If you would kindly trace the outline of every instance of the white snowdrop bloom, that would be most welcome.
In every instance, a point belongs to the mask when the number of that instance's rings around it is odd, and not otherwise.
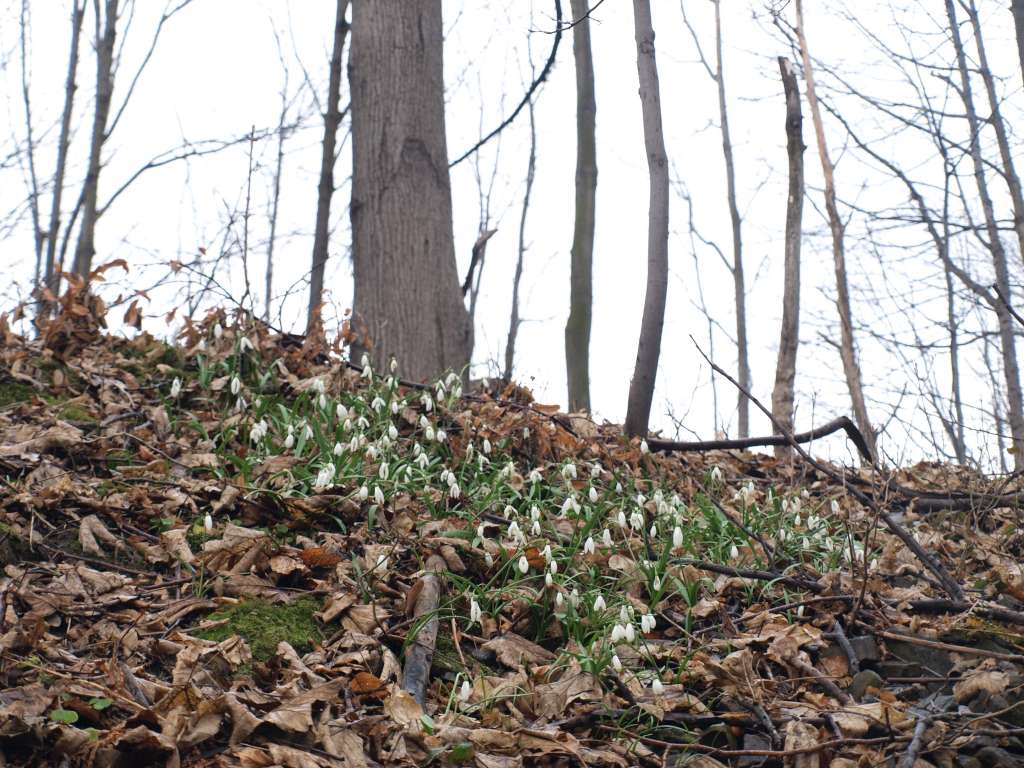
[[[482,611],[478,603],[475,598],[472,598],[470,602],[470,612],[469,617],[470,619],[469,626],[471,626],[475,623],[481,622],[482,616]]]
[[[381,553],[377,556],[375,568],[379,570],[386,570],[389,562],[388,558],[386,554]]]
[[[678,548],[682,546],[684,541],[682,529],[678,526],[676,526],[673,531],[673,539],[672,537],[673,548]]]
[[[524,427],[522,431],[522,436],[524,440],[528,440],[530,436],[530,431],[528,427]]]
[[[818,519],[816,515],[812,514],[807,517],[807,526],[810,530],[816,528],[818,523]]]
[[[449,470],[446,482],[450,488],[451,487],[457,484],[457,477],[454,472],[450,471]]]
[[[564,605],[564,595],[560,592],[556,592],[555,598],[556,610],[561,610]]]
[[[731,545],[729,555],[732,560],[737,560],[739,557],[739,548],[734,544]]]
[[[358,492],[358,497],[360,501],[366,501],[369,496],[369,491],[367,486],[363,484],[360,488]]]
[[[390,410],[393,415],[397,415],[400,409],[399,404],[396,400],[392,400],[390,404]]]
[[[423,453],[423,448],[419,442],[415,442],[412,449],[412,455],[417,458]]]
[[[638,493],[635,498],[636,503],[638,507],[643,507],[648,499],[641,493]]]
[[[595,478],[599,477],[602,471],[602,468],[599,462],[594,462],[591,466],[590,471],[591,477]]]
[[[444,383],[439,380],[435,385],[435,391],[437,399],[441,400],[445,397],[446,393],[446,389]]]
[[[241,384],[240,380],[237,376],[233,376],[230,382],[230,390],[232,395],[237,395],[241,388]]]
[[[489,464],[489,460],[483,454],[479,454],[477,458],[478,470],[483,472],[484,467]]]
[[[833,514],[837,514],[840,508],[837,500],[833,499],[830,503],[830,509]]]
[[[530,471],[528,475],[528,479],[531,483],[535,484],[541,482],[543,478],[541,473],[539,469],[535,468]]]
[[[398,364],[396,358],[392,357],[389,363],[389,370],[393,375],[397,370]]]
[[[575,608],[579,606],[580,600],[578,589],[574,587],[571,592],[569,597],[571,605]],[[595,603],[595,610],[596,608],[596,601]]]
[[[463,390],[461,384],[457,384],[452,390],[452,397],[455,399],[461,399],[463,394]]]
[[[449,488],[449,497],[454,500],[460,499],[461,494],[461,490],[457,482],[452,484]]]
[[[612,547],[613,543],[612,537],[609,528],[604,528],[602,534],[602,542],[605,547],[608,548]]]
[[[430,421],[425,417],[427,416],[421,415],[419,419],[419,424],[420,428],[425,429],[431,425]]]
[[[656,620],[653,614],[649,613],[641,615],[641,628],[643,633],[646,634],[654,630],[656,626]]]
[[[425,411],[429,413],[433,410],[434,404],[433,400],[429,392],[423,392],[420,398],[420,401]]]
[[[616,482],[615,487],[615,492],[619,494],[621,494],[623,490],[623,486],[622,488],[621,482]]]
[[[596,503],[599,497],[597,491],[595,487],[591,486],[588,492],[588,498],[591,503]]]
[[[801,490],[801,496],[803,499],[807,499],[810,497],[809,490],[805,488]]]
[[[218,321],[215,325],[213,330],[215,339],[219,340],[222,338],[224,331],[223,326]]]
[[[211,533],[213,529],[213,521],[211,513],[207,513],[204,518],[204,528],[207,534]]]
[[[593,538],[588,536],[588,537],[584,544],[583,548],[583,552],[588,555],[591,555],[595,553],[595,544]]]
[[[545,575],[545,584],[547,588],[551,588],[553,585],[553,578],[550,572],[546,572]]]
[[[317,400],[319,408],[326,409],[327,405],[327,399],[326,395],[321,393],[318,397]]]
[[[527,573],[529,569],[529,562],[525,555],[521,555],[518,561],[518,567],[519,571],[523,574]]]
[[[324,382],[322,378],[317,378],[313,380],[312,386],[315,391],[320,394],[325,393],[326,388]]]
[[[531,520],[539,520],[541,516],[540,510],[536,505],[532,505],[529,512]]]
[[[263,419],[262,419],[253,425],[250,432],[250,438],[254,443],[262,441],[266,436],[269,430],[269,424]]]
[[[386,451],[392,444],[392,439],[387,435],[383,435],[378,441],[379,446]]]
[[[626,637],[626,630],[623,625],[616,623],[611,631],[610,640],[613,645],[620,643]]]
[[[785,542],[788,534],[787,529],[783,528],[779,530],[777,537],[779,542]]]
[[[657,538],[658,532],[657,525],[653,523],[650,529],[649,534],[650,538],[655,539]]]
[[[631,618],[629,610],[626,604],[623,604],[620,608],[619,615],[619,619],[620,623],[625,624],[630,622]]]
[[[481,523],[477,526],[476,533],[478,538],[482,539],[486,538],[486,533],[485,524]]]
[[[307,441],[313,439],[314,435],[313,431],[310,425],[306,423],[304,431],[304,436]]]
[[[175,377],[172,382],[169,393],[171,398],[178,398],[181,392],[182,384],[180,378]]]
[[[424,431],[424,438],[429,442],[433,442],[436,436],[434,428],[428,424]]]
[[[652,585],[655,592],[660,591],[662,587],[662,581],[660,576],[656,575],[653,580]]]
[[[374,500],[377,505],[383,505],[385,502],[385,498],[384,494],[382,490],[379,486],[375,485],[373,495]]]
[[[381,463],[378,469],[378,475],[380,479],[385,481],[389,479],[390,471],[389,465],[386,461]]]
[[[558,570],[558,564],[556,560],[551,560],[548,565],[549,571],[553,576],[557,574]]]
[[[607,606],[605,600],[602,595],[599,594],[595,599],[593,606],[593,611],[601,611],[605,610]],[[574,587],[573,594],[577,595],[576,589]]]
[[[389,424],[387,432],[390,439],[393,440],[397,439],[399,433],[397,427],[393,424]]]
[[[509,525],[508,530],[508,535],[514,540],[518,540],[524,537],[517,521],[513,520]]]
[[[237,399],[235,406],[235,411],[239,413],[243,412],[248,408],[248,404],[244,397],[240,396]]]
[[[710,475],[712,480],[716,482],[720,482],[723,478],[723,474],[720,468],[717,465],[712,468]]]
[[[794,515],[799,515],[799,513],[802,508],[802,499],[799,497],[794,497],[791,502],[791,509]]]
[[[442,443],[446,442],[447,435],[444,429],[438,429],[436,432],[436,436],[437,442]]]
[[[345,448],[343,444],[339,442],[336,442],[332,450],[333,455],[338,456],[343,455]]]
[[[550,543],[549,543],[544,546],[541,552],[541,554],[544,558],[546,562],[550,563],[552,560],[552,551]]]
[[[644,519],[642,514],[638,511],[635,511],[631,513],[629,521],[630,523],[630,527],[634,529],[642,529],[644,526]]]
[[[472,686],[468,680],[463,680],[458,695],[460,702],[464,703],[468,702],[472,694]]]
[[[878,571],[878,558],[872,558],[869,565],[869,571]]]
[[[649,454],[650,450],[649,446],[646,440],[641,440],[640,446],[640,450],[641,454]]]
[[[561,471],[562,475],[566,480],[573,479],[573,480],[577,479],[577,469],[574,463],[570,462],[563,466]]]
[[[800,514],[797,514],[794,519],[794,525],[798,527],[801,525],[802,519]]]
[[[832,552],[834,548],[834,544],[832,540],[833,539],[825,538],[823,543],[824,547],[828,552]]]
[[[611,661],[611,663],[616,672],[620,672],[622,670],[623,666],[617,654],[613,654]]]
[[[799,618],[803,618],[804,616],[805,610],[805,606],[803,605],[799,605],[796,612]]]
[[[371,407],[375,412],[379,413],[383,409],[386,404],[384,400],[379,396],[375,396],[371,402]]]
[[[370,444],[367,448],[365,454],[366,460],[373,461],[377,459],[379,454],[379,450],[375,444]]]
[[[255,348],[249,337],[242,335],[239,341],[239,348],[241,352],[251,351]]]
[[[290,431],[286,436],[284,443],[285,449],[289,450],[293,447],[295,443],[295,439],[293,434]]]
[[[353,423],[351,418],[346,418],[342,424],[342,428],[344,432],[350,432],[353,428]]]
[[[322,489],[328,486],[334,480],[335,470],[333,464],[328,464],[319,470],[313,487],[317,489]]]
[[[365,431],[369,426],[369,421],[364,415],[360,415],[357,419],[355,423],[358,428]]]
[[[489,455],[491,452],[492,446],[488,438],[484,438],[482,445],[482,449],[483,453]]]
[[[493,557],[490,552],[486,552],[484,557],[486,566],[489,568],[493,566]]]
[[[661,680],[657,678],[655,678],[652,683],[651,688],[652,688],[652,692],[655,696],[659,696],[663,695],[664,691],[664,686]]]
[[[624,626],[625,640],[630,643],[634,642],[636,636],[634,624],[629,623]]]
[[[511,505],[506,504],[503,510],[503,514],[506,519],[515,514],[516,514],[515,508]],[[539,515],[534,519],[539,519]]]
[[[359,437],[354,435],[349,442],[348,447],[350,451],[354,453],[360,449],[361,443]]]
[[[623,510],[619,510],[616,520],[616,522],[619,528],[622,529],[626,528],[627,522],[625,514]]]

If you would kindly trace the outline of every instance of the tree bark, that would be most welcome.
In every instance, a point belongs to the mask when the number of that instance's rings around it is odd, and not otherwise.
[[[794,399],[796,364],[799,342],[800,262],[804,187],[803,154],[805,147],[802,134],[802,112],[797,78],[790,61],[782,56],[778,60],[785,93],[786,105],[786,127],[789,180],[785,225],[783,306],[780,339],[772,401],[773,414],[780,424],[792,433],[794,426]],[[776,447],[776,456],[788,455],[792,450],[787,444]]]
[[[751,389],[751,375],[749,361],[745,297],[745,281],[742,254],[742,222],[737,201],[734,158],[728,120],[722,47],[721,0],[713,0],[715,12],[715,36],[716,70],[714,78],[716,82],[720,116],[720,126],[726,171],[727,197],[731,223],[733,250],[732,272],[734,289],[738,370],[738,379],[745,390]],[[749,399],[741,390],[738,394],[738,432],[741,439],[749,436]]]
[[[649,207],[646,293],[635,367],[629,390],[625,427],[628,436],[644,436],[647,432],[656,379],[664,321],[668,276],[669,188],[668,166],[663,134],[660,95],[650,0],[633,0],[636,47],[645,145],[649,171]]]
[[[589,370],[589,351],[592,317],[592,268],[596,211],[597,166],[596,161],[596,102],[588,0],[571,0],[572,15],[575,23],[573,27],[573,43],[576,77],[577,111],[577,158],[575,188],[575,222],[571,258],[570,293],[570,311],[565,330],[565,347],[569,412],[590,411]]]
[[[1021,73],[1024,78],[1024,0],[1011,0],[1010,4],[1014,21],[1019,60],[1021,67]]]
[[[345,18],[350,0],[337,0],[334,33],[328,85],[327,106],[324,116],[324,132],[322,142],[322,151],[310,278],[310,294],[307,315],[307,332],[312,331],[315,324],[319,321],[323,292],[325,266],[328,258],[330,211],[334,187],[334,166],[336,158],[336,146],[337,132],[341,121],[340,104],[340,92],[342,72],[342,56],[348,25]]]
[[[851,307],[845,261],[844,227],[838,211],[834,177],[834,167],[830,159],[819,105],[816,94],[812,62],[806,37],[802,0],[796,0],[797,34],[806,81],[807,96],[817,141],[819,155],[825,182],[825,200],[832,240],[837,293],[837,306],[840,322],[840,352],[855,419],[869,446],[872,455],[877,457],[876,437],[868,415],[853,333]]]
[[[91,270],[95,247],[95,232],[98,215],[98,188],[102,162],[102,150],[107,137],[107,123],[109,118],[114,86],[114,54],[119,5],[118,0],[106,0],[104,13],[100,11],[100,0],[93,0],[96,36],[96,94],[88,164],[82,195],[82,221],[74,259],[73,272],[83,279],[87,278]]]
[[[76,79],[81,33],[86,8],[84,0],[80,6],[76,0],[72,13],[72,28],[68,66],[65,87],[65,94],[57,152],[57,159],[55,168],[49,220],[47,231],[44,276],[44,286],[54,295],[59,291],[59,273],[56,262],[57,242],[61,226],[61,208],[70,142],[71,123],[74,109],[74,98],[77,88]],[[50,311],[47,303],[46,312]]]
[[[526,222],[536,170],[536,153],[537,141],[534,104],[532,99],[528,105],[530,133],[530,144],[525,187],[518,232],[517,258],[512,290],[509,331],[506,344],[503,377],[506,382],[510,382],[513,374],[515,351],[518,329],[521,322],[519,310],[519,291],[523,269],[526,246]]]
[[[1007,259],[985,175],[984,161],[981,153],[979,121],[972,94],[971,80],[953,0],[946,0],[946,9],[960,77],[960,91],[969,124],[969,149],[985,223],[997,286],[1008,303],[1011,299],[1010,284]],[[993,307],[997,317],[1003,366],[1007,389],[1007,408],[1015,470],[1024,469],[1024,406],[1015,343],[1014,328],[1010,307],[1005,302],[994,302]]]
[[[354,263],[353,352],[357,360],[365,352],[379,369],[393,354],[405,378],[424,381],[451,369],[461,372],[468,364],[473,344],[472,328],[462,298],[454,253],[451,198],[445,132],[441,0],[355,2],[349,72],[352,108],[353,170],[351,213]]]

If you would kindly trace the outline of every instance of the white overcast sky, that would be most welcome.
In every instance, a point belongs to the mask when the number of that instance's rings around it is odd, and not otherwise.
[[[146,161],[184,141],[235,137],[277,124],[284,75],[273,31],[279,35],[292,93],[302,84],[304,69],[322,100],[335,10],[332,0],[198,0],[169,23],[107,150],[101,199]],[[595,247],[591,387],[596,416],[621,422],[635,355],[645,286],[647,178],[629,0],[606,0],[594,14],[593,39],[597,89],[598,205]],[[744,232],[754,393],[769,403],[779,331],[786,168],[783,97],[775,56],[791,53],[768,19],[765,0],[722,0],[728,94]],[[563,331],[568,309],[568,263],[572,235],[575,156],[575,100],[571,34],[564,35],[555,70],[537,102],[538,167],[529,217],[516,374],[544,402],[565,403]],[[191,260],[200,246],[215,250],[227,210],[244,204],[248,163],[246,146],[148,173],[100,221],[97,262],[123,256],[134,267],[124,287],[149,287],[171,259]],[[512,109],[529,81],[529,54],[539,69],[552,43],[552,5],[539,0],[445,1],[448,156],[454,158]],[[713,437],[711,375],[692,344],[690,334],[707,350],[708,324],[699,310],[698,271],[705,300],[716,322],[714,357],[730,371],[734,368],[732,277],[712,250],[701,246],[695,263],[686,228],[687,206],[677,194],[672,201],[669,303],[652,425],[674,435],[669,407],[693,435]],[[674,178],[692,193],[697,226],[727,253],[731,250],[714,85],[699,64],[677,0],[652,0],[667,147]],[[819,338],[834,327],[833,275],[810,119],[804,129],[809,196],[804,215],[802,345],[798,362],[798,428],[807,428],[849,410],[838,355]],[[474,376],[494,373],[503,359],[528,144],[526,112],[477,158],[486,186],[496,165],[489,211],[498,232],[488,246],[477,324]],[[899,80],[841,12],[856,10],[862,23],[880,35],[895,35],[895,17],[931,28],[911,11],[892,13],[887,3],[805,0],[813,54],[888,96],[899,91]],[[274,288],[281,292],[308,273],[321,131],[315,118],[287,140]],[[61,0],[32,0],[30,85],[43,174],[50,172],[66,68],[69,4]],[[924,298],[913,259],[881,266],[874,255],[851,247],[851,281],[874,292],[855,291],[857,316],[897,315]],[[876,422],[884,422],[898,401],[902,419],[916,419],[915,375],[864,334],[859,339]],[[351,303],[348,206],[349,144],[339,157],[327,297],[337,317]],[[0,141],[0,159],[24,134],[17,41],[19,0],[4,0],[0,29],[2,94],[10,125]],[[258,308],[262,308],[267,204],[276,143],[272,139],[256,145],[249,267]],[[906,200],[904,190],[877,182],[855,158],[836,123],[828,124],[841,196],[859,203]],[[452,171],[457,253],[463,275],[478,225],[479,205],[474,163],[465,162]],[[1003,3],[981,0],[992,60],[1013,99],[1020,101],[1011,18]],[[5,303],[26,292],[31,279],[30,228],[25,220],[17,236],[1,243]],[[123,55],[118,102],[150,39],[163,0],[139,0]],[[169,331],[161,316],[182,298],[167,289],[153,291],[145,328],[159,335]],[[711,2],[684,0],[707,54],[713,53]],[[5,169],[0,177],[0,210],[7,211],[26,195],[19,172]],[[925,451],[895,424],[885,446],[895,459],[921,458]],[[75,126],[73,183],[80,179],[90,127],[83,109]],[[718,382],[719,412],[731,437],[735,430],[735,394],[727,382]],[[94,70],[90,36],[80,68],[80,105],[88,107]],[[300,331],[307,294],[301,290],[283,304],[283,321]],[[217,276],[240,297],[242,272],[237,260]],[[916,315],[917,333],[941,341],[941,328]],[[839,437],[816,450],[839,459],[850,456]],[[912,166],[931,149],[908,144],[900,159]],[[752,433],[770,433],[768,420],[754,411]],[[858,125],[874,138],[878,125],[867,115]],[[929,320],[942,319],[941,302],[925,314]],[[309,108],[308,91],[295,104]],[[944,381],[941,359],[933,375]]]

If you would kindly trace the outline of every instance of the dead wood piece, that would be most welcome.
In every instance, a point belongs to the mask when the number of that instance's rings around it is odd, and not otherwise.
[[[426,691],[429,681],[438,628],[437,610],[441,591],[441,578],[439,574],[446,570],[446,563],[439,555],[432,555],[428,558],[426,571],[420,580],[421,585],[413,607],[413,620],[419,622],[425,617],[414,639],[407,647],[402,686],[423,707],[426,702]]]

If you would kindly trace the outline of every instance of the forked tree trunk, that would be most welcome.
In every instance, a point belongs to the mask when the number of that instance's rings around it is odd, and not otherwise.
[[[789,178],[785,224],[783,301],[781,329],[774,388],[772,394],[772,411],[776,420],[790,432],[794,431],[794,396],[797,354],[799,345],[800,260],[802,230],[802,215],[804,191],[803,154],[805,148],[802,135],[802,111],[797,79],[790,60],[779,56],[778,61],[785,92],[786,106],[785,132],[786,130]],[[775,449],[776,456],[788,455],[792,449],[786,446],[780,446]]]
[[[668,276],[669,190],[668,166],[663,133],[659,86],[650,0],[633,0],[636,47],[645,145],[649,170],[649,208],[646,294],[634,373],[630,384],[625,425],[625,432],[631,436],[642,436],[647,432],[656,379],[664,321]]]
[[[845,260],[844,227],[838,211],[834,175],[834,167],[829,156],[820,109],[816,94],[812,62],[807,42],[802,0],[796,0],[797,34],[806,81],[807,96],[817,141],[819,155],[825,183],[825,201],[832,239],[837,295],[837,306],[840,322],[840,351],[844,372],[852,403],[855,420],[865,439],[873,457],[877,458],[876,436],[868,415],[852,326],[852,314]]]
[[[337,0],[334,33],[329,75],[327,105],[324,117],[324,133],[322,143],[322,151],[310,278],[310,292],[307,316],[307,332],[311,331],[318,320],[322,301],[325,268],[328,257],[330,212],[332,198],[334,190],[334,166],[336,159],[336,146],[337,132],[341,121],[340,106],[340,93],[342,70],[342,54],[348,30],[348,25],[345,18],[350,0]]]
[[[87,278],[92,268],[92,262],[95,251],[95,233],[98,214],[98,193],[99,179],[102,166],[102,152],[107,136],[107,125],[110,113],[114,84],[114,55],[119,5],[118,0],[106,0],[104,13],[100,13],[100,0],[94,0],[96,43],[96,93],[87,172],[82,193],[82,221],[74,259],[73,272],[83,279]]]
[[[596,103],[588,0],[571,0],[572,17],[576,23],[572,30],[576,77],[577,113],[577,151],[574,236],[571,254],[570,311],[565,330],[565,347],[569,411],[590,411],[589,370],[589,352],[592,316],[592,267],[596,210],[597,167],[596,162]]]
[[[460,372],[468,365],[473,343],[472,329],[462,298],[453,245],[452,210],[445,131],[442,55],[443,34],[441,0],[373,0],[354,3],[349,72],[352,109],[353,172],[351,213],[354,263],[353,352],[357,360],[365,351],[378,369],[393,355],[406,379],[426,380],[450,369]]]
[[[960,92],[968,120],[969,134],[969,152],[972,159],[974,176],[985,221],[986,230],[997,286],[1007,302],[1012,300],[1007,259],[986,178],[984,160],[981,153],[979,120],[973,99],[971,78],[963,46],[953,0],[946,0],[946,9],[960,77]],[[1006,387],[1008,417],[1014,460],[1014,469],[1024,469],[1024,407],[1015,342],[1014,322],[1008,306],[999,300],[993,303],[999,327],[1000,344]]]

